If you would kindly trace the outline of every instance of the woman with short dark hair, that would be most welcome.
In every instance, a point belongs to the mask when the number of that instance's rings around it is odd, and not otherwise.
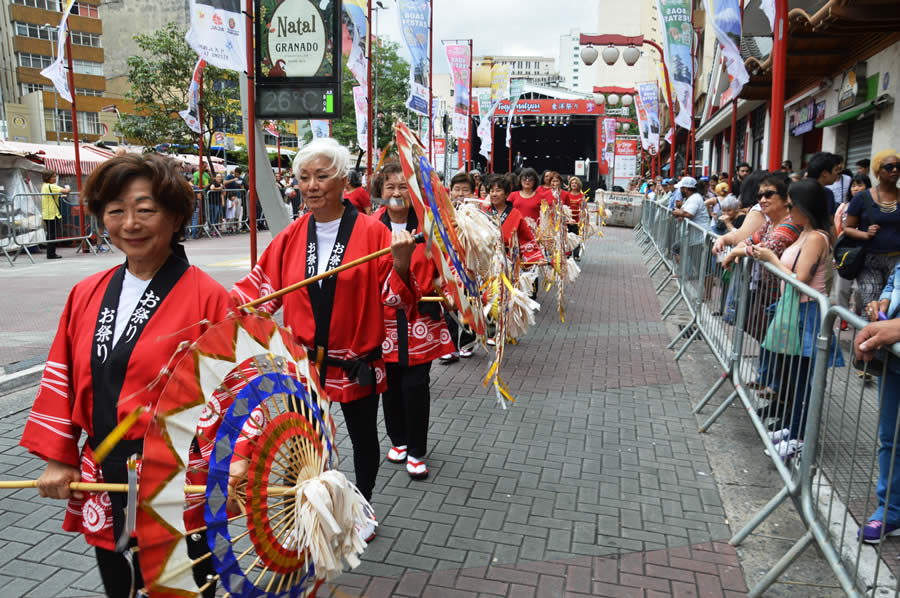
[[[37,483],[41,496],[68,500],[63,529],[84,534],[88,543],[94,546],[101,577],[108,596],[126,598],[143,585],[137,553],[129,559],[114,550],[125,524],[125,494],[69,491],[71,481],[126,483],[126,461],[130,455],[142,452],[143,438],[163,385],[152,385],[182,342],[197,340],[210,324],[226,317],[232,305],[226,290],[202,271],[189,265],[180,242],[193,211],[194,192],[175,161],[156,155],[125,154],[106,161],[88,177],[82,193],[89,210],[104,226],[112,243],[126,255],[125,263],[91,276],[76,285],[70,293],[44,370],[43,380],[19,444],[48,462]],[[93,451],[136,405],[126,399],[138,394],[142,405],[150,407],[100,465],[94,461]],[[191,500],[185,512],[186,529],[203,528],[203,501]],[[204,533],[197,539],[188,539],[187,553],[194,558],[208,551]],[[195,567],[194,578],[201,587],[213,569],[208,560]],[[191,456],[201,463],[202,441]],[[205,483],[205,475],[197,472],[191,483]],[[203,596],[213,596],[216,587],[210,586]],[[82,429],[88,440],[79,448]]]
[[[537,225],[540,219],[541,204],[543,200],[552,203],[553,197],[549,190],[545,191],[538,184],[538,176],[535,170],[531,168],[524,168],[519,175],[521,190],[510,193],[508,199],[513,205],[525,218],[530,218]],[[489,186],[487,191],[490,192]]]

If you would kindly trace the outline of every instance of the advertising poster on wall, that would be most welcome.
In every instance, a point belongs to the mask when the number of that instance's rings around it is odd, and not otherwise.
[[[619,136],[615,141],[615,153],[614,164],[613,185],[618,185],[627,189],[629,183],[633,178],[637,176],[639,151],[638,149],[639,139],[634,136]]]

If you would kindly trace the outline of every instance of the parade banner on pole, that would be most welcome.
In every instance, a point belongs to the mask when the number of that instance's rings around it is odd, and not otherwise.
[[[188,93],[188,104],[187,109],[180,111],[179,114],[184,120],[189,128],[195,133],[200,134],[202,130],[202,125],[199,119],[199,100],[201,79],[203,70],[206,64],[203,59],[199,59],[195,66]]]
[[[60,96],[68,102],[72,103],[72,95],[69,87],[66,69],[65,42],[67,31],[67,20],[74,4],[75,0],[67,0],[64,7],[62,18],[57,30],[57,45],[56,60],[47,67],[41,71],[41,75],[51,80]]]
[[[650,150],[649,133],[649,127],[647,114],[639,95],[635,94],[634,99],[635,109],[641,145],[644,150]]]
[[[707,13],[707,20],[711,20],[718,41],[721,47],[727,71],[731,80],[731,88],[733,97],[737,97],[743,87],[750,79],[744,64],[740,49],[742,32],[741,12],[738,0],[705,0]]]
[[[313,136],[314,139],[319,138],[325,138],[329,137],[329,120],[322,120],[314,119],[309,121]]]
[[[508,99],[510,95],[510,65],[506,64],[493,64],[491,70],[491,98],[492,102]]]
[[[675,123],[685,129],[691,129],[693,97],[693,68],[692,45],[693,36],[692,21],[692,0],[656,0],[661,21],[665,34],[662,39],[673,92],[673,101],[677,102]]]
[[[458,139],[468,139],[469,133],[468,120],[471,100],[470,79],[470,70],[469,66],[471,58],[469,44],[446,44],[445,49],[454,84],[454,103],[452,125],[453,123],[453,135]]]
[[[356,114],[357,134],[357,140],[358,146],[362,149],[367,148],[367,138],[368,128],[367,116],[368,112],[367,97],[367,89],[361,86],[356,86],[352,89]]]
[[[616,126],[617,122],[615,118],[603,118],[601,124],[602,130],[601,141],[602,145],[601,152],[601,159],[607,170],[611,169],[613,165],[614,146],[616,135]]]
[[[518,102],[524,90],[524,79],[511,80],[509,88],[510,90],[510,104],[511,108],[509,114],[507,123],[506,140],[506,147],[511,149],[511,127],[513,116],[516,110]]]
[[[347,65],[353,75],[362,86],[367,87],[368,63],[366,56],[366,49],[368,30],[366,0],[344,0],[342,8],[344,14],[342,34],[342,51],[347,57]]]
[[[492,104],[490,88],[478,88],[474,91],[478,100],[479,112],[479,116],[483,117],[490,111]]]
[[[499,104],[499,101],[493,103],[488,109],[485,116],[483,116],[477,129],[477,133],[480,139],[481,143],[479,154],[483,155],[485,158],[490,159],[492,148],[492,137],[491,130],[493,117]]]
[[[246,46],[245,17],[242,11],[243,6],[241,0],[190,0],[189,5],[191,26],[185,37],[186,41],[197,54],[209,64],[216,67],[246,73],[248,69]]]
[[[430,0],[398,0],[398,10],[400,30],[406,45],[411,55],[410,92],[406,105],[411,111],[427,117],[429,108],[428,77],[429,66],[428,61],[430,5]]]
[[[639,96],[647,118],[648,130],[648,138],[650,149],[658,153],[659,149],[659,137],[661,129],[659,114],[658,89],[657,84],[651,81],[637,84],[637,97]]]

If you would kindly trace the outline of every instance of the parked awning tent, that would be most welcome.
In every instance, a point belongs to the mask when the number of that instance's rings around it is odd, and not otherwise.
[[[199,161],[199,156],[187,154],[175,154],[169,155],[168,156],[194,167],[198,167]],[[215,156],[204,156],[204,162],[206,162],[207,158],[211,158],[215,173],[225,172],[225,165],[223,159]]]
[[[43,164],[50,170],[62,175],[76,175],[75,149],[73,144],[53,145],[6,141],[0,141],[0,150],[3,150],[20,153]],[[80,167],[82,175],[87,175],[112,156],[103,149],[88,145],[81,145],[80,150]]]

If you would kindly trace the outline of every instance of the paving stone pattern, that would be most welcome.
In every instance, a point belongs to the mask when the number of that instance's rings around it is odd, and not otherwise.
[[[539,295],[542,306],[536,327],[507,351],[502,375],[517,401],[504,411],[481,383],[489,361],[484,351],[453,365],[433,365],[429,466],[432,475],[428,481],[411,481],[402,467],[383,462],[373,502],[381,525],[359,568],[322,587],[319,596],[642,596],[739,596],[747,592],[737,556],[725,542],[731,534],[678,367],[665,348],[669,340],[659,319],[659,305],[629,229],[605,229],[605,238],[591,240],[580,279],[568,288],[566,323],[559,323],[554,292]],[[32,490],[0,495],[0,586],[3,596],[86,596],[100,592],[90,550],[81,538],[60,532],[61,504],[37,498]],[[0,478],[36,477],[43,465],[16,447],[26,413],[0,420]],[[352,475],[349,440],[341,437],[342,470]],[[383,433],[382,456],[391,446]],[[335,410],[339,434],[343,427],[339,410]]]

